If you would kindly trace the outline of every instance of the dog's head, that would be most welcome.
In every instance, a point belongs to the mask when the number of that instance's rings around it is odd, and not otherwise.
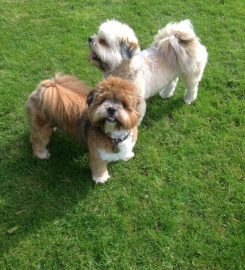
[[[112,71],[121,64],[125,61],[129,61],[140,49],[137,38],[135,34],[131,28],[127,25],[119,22],[115,20],[110,20],[105,22],[101,25],[99,29],[98,34],[88,38],[89,45],[91,52],[90,56],[90,60],[95,63],[97,67],[101,69],[104,72],[108,71]]]
[[[125,130],[129,130],[136,126],[138,122],[140,115],[137,110],[137,106],[140,102],[140,98],[134,85],[128,81],[120,78],[114,77],[109,77],[109,78],[100,83],[96,88],[92,90],[88,96],[87,100],[88,106],[88,116],[90,121],[92,125],[100,127],[105,133],[109,132]]]

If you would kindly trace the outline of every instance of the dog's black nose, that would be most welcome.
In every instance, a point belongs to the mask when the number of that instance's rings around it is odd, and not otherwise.
[[[114,115],[116,110],[112,107],[109,107],[107,110],[110,115]]]
[[[93,39],[92,37],[89,37],[88,40],[89,43],[91,43]]]

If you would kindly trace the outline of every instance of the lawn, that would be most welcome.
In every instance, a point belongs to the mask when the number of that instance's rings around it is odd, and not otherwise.
[[[244,26],[245,8],[244,1],[179,1],[133,1],[102,1],[92,0],[50,1],[0,0],[0,245],[0,269],[70,269],[154,269],[244,269],[245,233],[244,229],[245,161],[245,105]],[[107,184],[96,186],[91,179],[86,152],[60,132],[55,134],[50,145],[51,157],[50,161],[37,161],[32,156],[24,107],[28,96],[35,88],[39,81],[49,77],[58,71],[76,75],[92,87],[101,80],[101,73],[88,62],[87,37],[97,31],[99,24],[110,17],[128,23],[134,29],[143,49],[150,44],[156,31],[169,22],[188,18],[192,20],[196,32],[208,49],[209,61],[201,83],[197,102],[189,107],[182,100],[184,88],[181,82],[174,97],[164,102],[157,96],[149,100],[147,112],[139,131],[139,137],[135,150],[135,158],[127,162],[119,162],[109,165],[111,179]]]

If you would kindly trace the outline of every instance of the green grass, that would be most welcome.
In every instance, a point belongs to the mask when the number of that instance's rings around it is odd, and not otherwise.
[[[0,0],[0,245],[0,269],[163,269],[244,269],[244,258],[245,234],[244,227],[245,127],[244,28],[245,6],[243,1],[156,1],[80,1],[48,1]],[[148,111],[139,130],[139,138],[135,150],[136,155],[133,160],[111,164],[109,168],[112,177],[106,185],[95,186],[91,179],[86,153],[61,133],[55,135],[50,146],[52,157],[50,161],[37,161],[32,157],[24,105],[27,98],[39,81],[51,76],[57,71],[74,74],[91,86],[100,81],[102,75],[88,61],[87,37],[96,32],[99,24],[109,18],[115,18],[131,25],[144,48],[150,44],[155,33],[168,22],[189,18],[193,21],[197,33],[209,51],[209,62],[202,81],[197,102],[191,106],[185,106],[182,100],[184,88],[179,83],[176,95],[167,102],[155,97],[148,101]]]

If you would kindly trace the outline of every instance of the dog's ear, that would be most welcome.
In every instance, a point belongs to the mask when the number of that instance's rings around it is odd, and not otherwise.
[[[91,90],[87,97],[87,105],[90,106],[92,104],[94,95],[94,91],[92,90]]]
[[[126,60],[130,60],[135,54],[139,48],[138,44],[132,42],[128,42],[126,39],[125,41],[121,41],[120,45],[121,53],[122,57]]]

